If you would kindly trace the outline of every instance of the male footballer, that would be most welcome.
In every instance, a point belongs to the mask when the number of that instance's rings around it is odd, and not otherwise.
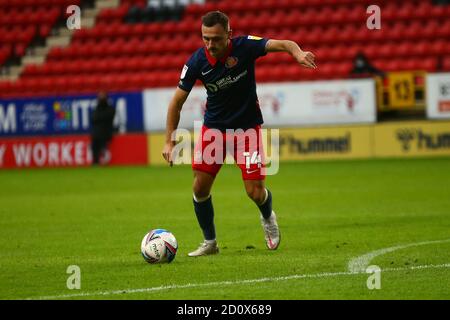
[[[172,139],[172,134],[177,128],[182,107],[197,79],[201,80],[207,91],[207,101],[203,125],[199,140],[196,145],[192,167],[194,173],[193,192],[194,210],[204,238],[199,248],[187,254],[192,257],[214,254],[218,253],[214,220],[214,212],[211,191],[215,178],[224,161],[211,161],[203,156],[215,142],[213,158],[223,160],[227,152],[232,154],[236,163],[240,169],[247,194],[259,208],[267,247],[270,251],[277,249],[280,243],[280,233],[275,213],[272,208],[272,194],[265,186],[264,164],[260,162],[264,157],[260,139],[260,132],[263,120],[257,97],[255,77],[255,59],[272,52],[288,52],[300,65],[310,68],[316,68],[313,53],[302,51],[294,41],[269,39],[252,36],[242,36],[233,38],[228,17],[220,11],[212,11],[202,17],[201,33],[205,46],[194,52],[183,68],[178,86],[168,108],[166,128],[166,141],[162,155],[171,166],[173,162],[172,151],[175,143]],[[243,136],[255,132],[257,139],[241,139],[228,133],[231,128]],[[210,129],[222,133],[222,139],[211,139]],[[232,148],[228,148],[231,142]]]

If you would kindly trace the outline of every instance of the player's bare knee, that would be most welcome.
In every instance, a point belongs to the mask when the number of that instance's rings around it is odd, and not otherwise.
[[[194,194],[196,198],[204,198],[209,196],[211,191],[212,186],[214,181],[214,177],[208,174],[207,174],[200,172],[194,172],[193,189],[193,194]]]
[[[246,186],[246,189],[248,197],[252,199],[255,203],[259,204],[262,202],[263,202],[265,195],[265,190],[264,186],[255,184],[255,185]]]
[[[201,184],[194,183],[193,190],[193,194],[194,194],[196,198],[204,198],[208,196],[209,196],[209,194],[210,190],[209,190],[203,186],[199,185]]]
[[[196,198],[204,198],[209,196],[210,192],[210,186],[206,184],[201,182],[201,179],[194,179],[193,190],[193,194],[194,194]]]

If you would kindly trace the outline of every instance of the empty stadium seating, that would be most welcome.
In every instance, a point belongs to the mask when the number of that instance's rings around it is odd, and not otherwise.
[[[382,71],[411,70],[435,71],[450,70],[450,6],[433,5],[431,0],[419,1],[376,1],[382,8],[382,30],[370,30],[366,27],[367,7],[373,1],[365,0],[235,0],[208,1],[204,4],[191,4],[186,7],[181,21],[169,21],[126,23],[126,17],[132,8],[144,8],[147,2],[140,0],[122,0],[118,8],[102,10],[97,17],[96,24],[92,29],[83,29],[76,31],[69,46],[52,48],[44,65],[28,65],[17,82],[0,84],[1,94],[58,94],[84,92],[95,92],[101,89],[110,90],[124,90],[163,86],[175,87],[182,66],[191,53],[203,44],[200,37],[200,16],[211,10],[220,10],[228,14],[235,35],[256,34],[271,38],[291,39],[299,43],[304,50],[310,50],[315,53],[319,69],[309,70],[297,65],[288,54],[269,55],[257,60],[256,78],[261,82],[336,79],[349,77],[353,66],[353,59],[358,52],[362,52]],[[74,0],[11,0],[8,8],[0,6],[0,10],[10,13],[6,19],[1,18],[0,33],[0,65],[12,54],[23,55],[28,44],[39,33],[44,36],[61,12],[54,8],[55,3],[65,4]],[[16,8],[19,2],[31,12],[46,12],[45,18],[33,13],[25,20],[23,12]]]
[[[0,67],[10,58],[15,57],[19,58],[25,55],[26,51],[34,39],[45,39],[50,33],[52,28],[58,20],[64,17],[66,6],[73,4],[80,4],[80,0],[9,0],[0,2]]]

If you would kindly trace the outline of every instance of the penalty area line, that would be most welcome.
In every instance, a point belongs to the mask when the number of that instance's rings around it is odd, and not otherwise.
[[[426,241],[406,244],[394,246],[393,247],[385,248],[373,251],[358,257],[351,259],[348,265],[348,271],[357,273],[360,272],[364,272],[369,265],[372,260],[377,257],[385,254],[404,249],[412,247],[420,246],[424,246],[436,244],[446,243],[450,242],[450,239],[443,239],[445,240],[440,240]]]
[[[69,294],[48,296],[34,297],[28,298],[24,300],[50,300],[76,298],[95,296],[105,296],[126,294],[155,292],[168,290],[217,286],[227,286],[251,284],[255,283],[272,282],[302,279],[324,278],[331,277],[365,274],[367,272],[352,272],[348,271],[346,272],[329,272],[313,274],[300,274],[287,276],[262,278],[231,281],[223,281],[204,283],[190,283],[182,285],[172,285],[146,288],[117,290],[98,292],[90,292]],[[390,272],[416,270],[450,268],[450,263],[434,265],[423,265],[407,267],[391,268],[382,269],[381,272]]]

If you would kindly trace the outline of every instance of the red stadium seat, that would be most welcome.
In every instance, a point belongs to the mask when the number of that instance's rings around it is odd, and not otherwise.
[[[411,53],[417,56],[423,56],[429,54],[430,47],[430,43],[426,41],[418,41],[414,44],[413,49],[413,50]]]
[[[362,46],[358,44],[356,44],[349,47],[345,47],[344,50],[343,55],[346,59],[350,59],[353,60],[356,56],[358,53],[362,51]]]
[[[382,25],[382,28],[386,28],[388,32],[384,35],[387,37],[385,38],[390,40],[399,41],[404,39],[404,33],[407,28],[404,23],[403,21],[396,21],[398,22],[388,23]]]
[[[317,9],[314,15],[314,23],[317,24],[322,24],[327,25],[331,22],[330,19],[332,16],[334,12],[330,7],[324,7],[320,10],[321,9]]]
[[[336,73],[336,70],[335,65],[337,65],[338,64],[327,63],[323,63],[319,68],[315,70],[317,74],[318,78],[320,76],[321,79],[333,79]]]
[[[77,78],[81,80],[77,80],[77,85],[79,86],[79,90],[81,90],[84,92],[98,92],[100,89],[100,85],[102,76],[94,75],[90,75],[88,76],[84,76],[80,78]],[[78,84],[78,82],[81,82],[82,80],[83,84]]]
[[[396,43],[394,46],[394,56],[401,58],[401,57],[405,57],[405,58],[410,56],[412,51],[414,50],[414,44],[413,42],[403,41],[404,42]]]
[[[300,73],[300,79],[298,80],[306,81],[324,79],[320,77],[320,73],[318,73],[316,69],[305,68],[301,68]]]
[[[69,86],[69,81],[67,78],[63,77],[56,77],[53,83],[55,90],[58,94],[63,93],[64,93],[68,90]]]
[[[437,19],[441,18],[448,19],[448,4],[447,6],[441,5],[433,5],[428,12],[428,16],[432,18]]]
[[[389,3],[385,5],[381,7],[380,7],[382,11],[382,17],[384,21],[388,21],[397,20],[399,19],[396,19],[398,10],[397,6],[393,3]]]
[[[412,20],[412,19],[417,8],[416,8],[415,4],[413,4],[408,2],[404,2],[398,7],[397,8],[396,17],[397,19],[406,20]]]
[[[32,64],[25,66],[22,72],[22,75],[33,76],[39,74],[39,70],[37,66],[38,65]]]
[[[450,19],[446,19],[440,26],[435,33],[439,36],[443,38],[449,39],[450,37]]]
[[[336,73],[336,78],[344,78],[348,77],[353,67],[353,63],[350,61],[346,61],[348,62],[343,62],[338,64],[334,66],[334,69]]]
[[[12,85],[10,81],[0,81],[0,97],[4,94],[11,92],[12,88],[11,90]]]
[[[256,80],[259,82],[267,82],[270,78],[271,80],[270,69],[271,68],[268,68],[262,65],[262,66],[257,67],[255,72]]]
[[[436,72],[437,68],[437,62],[436,58],[432,57],[430,57],[423,60],[420,60],[421,63],[419,64],[421,68],[421,70],[424,70],[428,72]]]
[[[442,64],[443,70],[444,71],[450,71],[450,56],[446,56],[448,57],[443,58]]]
[[[440,23],[436,21],[428,21],[428,23],[422,26],[422,28],[420,32],[420,37],[422,38],[435,39],[437,34],[438,34],[439,30],[441,27]]]
[[[431,53],[437,56],[442,56],[446,54],[446,53],[450,53],[450,52],[447,52],[447,50],[450,50],[450,42],[443,40],[436,40],[432,42],[429,48],[430,53]]]
[[[411,17],[415,19],[423,19],[427,18],[432,7],[431,3],[430,3],[426,1],[421,1],[416,5],[415,9],[412,13],[412,15]]]
[[[369,39],[369,35],[370,31],[366,28],[359,28],[349,27],[347,26],[342,32],[342,33],[346,32],[345,37],[344,39],[344,34],[341,35],[339,39],[343,41],[354,42],[365,42]]]
[[[331,43],[335,42],[337,38],[338,38],[341,31],[340,31],[339,27],[335,26],[334,26],[327,28],[323,34],[322,35],[321,40],[325,43]]]
[[[17,57],[21,57],[25,55],[27,46],[27,44],[23,43],[17,43],[14,49],[14,53]]]
[[[63,61],[61,62],[57,62],[53,64],[53,74],[57,75],[64,74],[72,74],[76,72],[70,72],[73,70],[70,70],[70,62]]]

